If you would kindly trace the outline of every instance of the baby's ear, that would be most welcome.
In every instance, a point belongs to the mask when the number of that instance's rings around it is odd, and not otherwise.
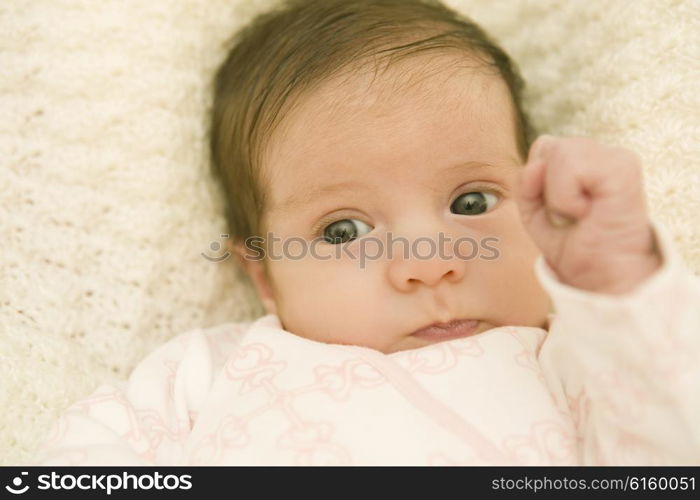
[[[249,248],[243,242],[227,240],[226,243],[228,249],[234,256],[241,267],[252,282],[256,290],[257,294],[264,306],[268,314],[277,314],[277,308],[273,289],[265,268],[264,254],[257,247]]]

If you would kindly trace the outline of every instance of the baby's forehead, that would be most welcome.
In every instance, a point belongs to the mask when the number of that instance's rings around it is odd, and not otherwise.
[[[269,164],[268,159],[281,149],[291,147],[300,152],[318,151],[324,144],[334,149],[339,141],[354,143],[358,126],[361,130],[368,123],[374,126],[366,130],[376,130],[376,135],[399,134],[421,125],[427,125],[426,116],[430,115],[430,120],[454,126],[459,117],[480,111],[488,114],[483,121],[484,126],[493,121],[500,121],[502,126],[508,127],[507,120],[515,115],[507,86],[500,77],[468,60],[444,57],[440,60],[417,58],[401,62],[381,71],[366,65],[353,71],[347,70],[321,82],[291,100],[290,106],[281,113],[281,118],[267,140],[264,152],[263,166]]]
[[[318,111],[329,111],[329,106],[350,105],[362,108],[385,106],[410,97],[418,101],[429,101],[444,95],[447,81],[457,77],[466,89],[471,83],[479,85],[484,77],[490,80],[501,77],[465,52],[458,54],[439,54],[414,56],[388,64],[381,64],[357,61],[353,64],[347,66],[332,76],[321,81],[298,97],[302,102],[305,98],[315,101]]]

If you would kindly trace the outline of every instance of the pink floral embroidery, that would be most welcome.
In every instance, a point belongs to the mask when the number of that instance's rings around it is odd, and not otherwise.
[[[215,430],[205,436],[202,440],[191,452],[191,463],[195,465],[200,464],[204,465],[209,464],[220,464],[225,453],[244,448],[250,444],[251,438],[247,428],[250,418],[248,417],[238,417],[234,415],[228,415],[220,420]]]
[[[576,433],[561,421],[542,420],[533,422],[530,427],[530,433],[526,435],[516,435],[507,437],[503,442],[503,447],[506,451],[509,463],[524,465],[573,465],[578,443]]]
[[[242,346],[236,350],[224,367],[226,377],[230,380],[237,380],[242,381],[240,394],[244,394],[260,386],[264,381],[272,379],[284,370],[286,366],[285,362],[272,360],[274,354],[271,348],[264,344],[257,343]]]
[[[339,366],[320,365],[314,368],[315,380],[314,389],[318,388],[337,401],[345,401],[349,399],[350,395],[355,388],[365,389],[378,387],[386,383],[385,378],[373,367],[364,361],[356,359],[351,359],[341,362]]]
[[[329,422],[303,422],[288,429],[280,436],[277,442],[278,448],[282,450],[292,450],[295,454],[295,464],[300,465],[348,465],[352,464],[350,452],[344,447],[331,441],[331,436],[335,433],[334,425]]]

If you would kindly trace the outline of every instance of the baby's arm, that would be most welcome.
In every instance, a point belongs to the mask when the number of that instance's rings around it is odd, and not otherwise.
[[[556,313],[538,357],[552,391],[571,411],[579,432],[581,464],[700,464],[700,350],[700,281],[686,268],[663,227],[650,221],[645,212],[640,166],[636,157],[622,150],[601,146],[588,139],[536,140],[523,176],[519,201],[525,225],[544,253],[535,266],[539,280],[549,293]]]
[[[539,360],[548,383],[564,407],[568,406],[576,423],[580,444],[581,464],[700,464],[700,308],[700,285],[672,247],[671,239],[662,226],[654,224],[663,264],[657,272],[629,294],[617,296],[585,292],[562,283],[541,257],[536,264],[536,274],[552,299],[556,314],[550,326],[548,336],[539,353]]]

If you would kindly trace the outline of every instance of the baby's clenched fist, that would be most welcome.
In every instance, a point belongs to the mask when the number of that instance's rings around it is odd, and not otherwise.
[[[660,268],[661,260],[655,243],[654,234],[646,209],[640,160],[633,152],[622,148],[603,145],[589,138],[540,136],[532,145],[526,166],[521,173],[516,197],[524,225],[541,250],[546,261],[562,282],[573,287],[591,292],[617,295],[629,292]]]

